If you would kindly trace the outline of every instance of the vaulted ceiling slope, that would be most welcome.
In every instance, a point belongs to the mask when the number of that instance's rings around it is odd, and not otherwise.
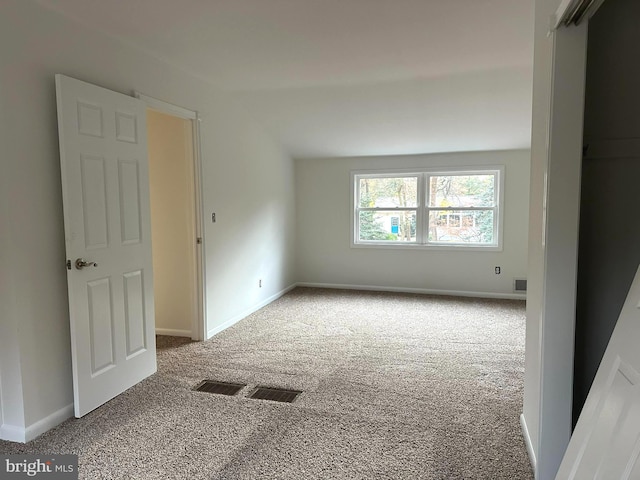
[[[523,148],[530,146],[530,129],[533,51],[533,0],[37,0],[42,5],[102,31],[205,80],[233,96],[259,122],[264,125],[294,158],[363,155],[379,155]]]

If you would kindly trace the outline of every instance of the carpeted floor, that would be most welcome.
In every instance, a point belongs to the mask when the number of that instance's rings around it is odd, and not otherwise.
[[[524,359],[524,302],[399,294],[298,288],[207,342],[195,342],[173,337],[158,337],[158,373],[83,418],[69,420],[26,445],[0,442],[1,453],[79,453],[81,479],[533,479],[518,421],[522,406]],[[256,385],[297,389],[304,391],[292,405],[245,398]],[[204,378],[248,384],[237,396],[230,397],[191,391]]]

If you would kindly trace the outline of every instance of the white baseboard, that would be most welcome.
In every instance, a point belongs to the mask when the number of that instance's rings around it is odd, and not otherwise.
[[[0,440],[3,440],[13,442],[25,443],[25,429],[21,427],[18,427],[6,424],[2,424],[0,427]]]
[[[253,306],[212,329],[208,330],[206,339],[208,339],[230,327],[241,320],[279,298],[297,286],[295,283],[269,297],[263,301]]]
[[[70,404],[25,428],[4,424],[0,428],[0,439],[14,442],[25,443],[30,441],[73,416],[74,412],[74,405]]]
[[[31,441],[43,433],[56,426],[74,415],[74,406],[72,403],[61,409],[27,427],[26,432],[26,442]]]
[[[520,422],[524,439],[525,441],[526,447],[529,457],[534,473],[536,472],[536,456],[531,439],[524,414],[520,414]]]
[[[321,283],[299,282],[296,286],[304,287],[337,289],[356,290],[376,291],[425,294],[482,298],[509,299],[526,300],[526,294],[512,293],[479,292],[469,291],[447,290],[413,288],[378,286]]]
[[[160,328],[155,328],[155,334],[158,335],[174,336],[181,337],[187,337],[191,338],[192,334],[191,330],[172,329]]]

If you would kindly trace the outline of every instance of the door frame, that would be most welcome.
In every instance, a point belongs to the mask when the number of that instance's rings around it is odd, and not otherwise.
[[[555,478],[572,434],[573,378],[575,319],[577,280],[578,227],[580,208],[580,187],[582,167],[582,157],[588,21],[605,0],[595,0],[586,12],[580,25],[565,26],[564,19],[581,0],[562,0],[550,22],[549,36],[553,43],[553,57],[551,61],[551,99],[547,136],[547,164],[545,168],[545,183],[543,215],[543,284],[540,327],[539,362],[540,367],[539,386],[539,421],[536,453],[533,460],[536,479],[545,480]]]
[[[548,124],[547,153],[543,199],[543,277],[540,334],[539,416],[536,464],[536,479],[547,480],[554,478],[562,460],[571,435],[573,392],[574,337],[577,282],[578,235],[583,134],[583,120],[587,33],[585,24],[577,27],[563,28],[551,32],[553,54],[551,86],[550,120]]]
[[[205,265],[205,248],[203,213],[202,165],[200,124],[201,120],[198,112],[163,101],[135,91],[135,97],[143,101],[149,109],[184,119],[190,122],[192,130],[192,142],[194,182],[194,191],[196,251],[196,317],[192,320],[191,331],[192,340],[201,341],[205,340],[206,328],[206,301],[205,288],[206,284]]]

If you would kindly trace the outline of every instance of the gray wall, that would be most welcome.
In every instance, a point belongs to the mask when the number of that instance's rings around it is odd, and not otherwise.
[[[584,142],[587,147],[583,165],[579,250],[574,379],[574,425],[577,420],[629,289],[640,260],[640,225],[638,208],[640,204],[640,64],[638,60],[640,4],[637,0],[607,0],[589,24]]]
[[[451,293],[495,297],[514,296],[514,278],[527,278],[527,239],[530,150],[506,150],[502,151],[468,152],[395,156],[333,158],[296,160],[297,240],[297,281],[307,284],[348,288],[363,287],[439,293]],[[491,251],[463,249],[401,250],[390,248],[352,248],[350,244],[350,227],[352,220],[350,199],[351,171],[460,166],[470,167],[502,164],[505,168],[503,247],[501,251]],[[497,276],[494,272],[494,266],[501,266],[502,273]]]

